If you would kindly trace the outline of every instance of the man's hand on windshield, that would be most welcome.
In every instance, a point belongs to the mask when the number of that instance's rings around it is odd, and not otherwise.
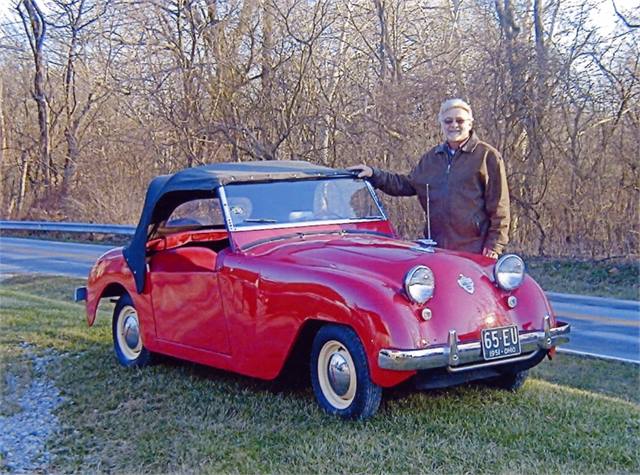
[[[373,169],[370,167],[366,165],[362,164],[354,166],[352,166],[347,168],[347,170],[355,172],[358,172],[357,178],[369,178],[373,176]]]

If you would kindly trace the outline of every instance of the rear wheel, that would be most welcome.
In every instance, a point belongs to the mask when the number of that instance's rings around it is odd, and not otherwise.
[[[528,370],[511,373],[507,373],[499,377],[492,381],[492,386],[505,390],[515,392],[519,390],[523,386],[526,381],[528,377]]]
[[[141,336],[140,324],[137,312],[130,296],[126,294],[121,296],[116,305],[114,311],[112,325],[112,331],[114,343],[114,350],[117,358],[121,365],[128,367],[140,367],[145,366],[151,363],[151,353],[144,347]]]
[[[351,328],[334,325],[329,325],[321,328],[316,335],[313,342],[311,354],[311,377],[313,389],[318,403],[325,412],[347,419],[365,419],[372,416],[377,410],[380,404],[382,391],[380,386],[374,384],[371,380],[365,351],[356,333]]]

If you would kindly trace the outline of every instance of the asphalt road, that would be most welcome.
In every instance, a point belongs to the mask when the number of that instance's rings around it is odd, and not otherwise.
[[[571,343],[560,347],[562,351],[571,352],[640,363],[640,302],[553,293],[549,291],[548,296],[559,319],[572,324]],[[0,276],[27,273],[42,273],[85,278],[97,257],[108,250],[110,246],[0,237]]]
[[[571,342],[567,345],[560,347],[562,351],[589,354],[640,363],[640,302],[615,299],[570,295],[547,292],[551,304],[559,319],[571,323]]]
[[[60,275],[86,278],[91,267],[99,256],[111,248],[111,246],[84,244],[17,238],[0,237],[0,275],[6,275],[30,273],[39,273],[53,275]]]

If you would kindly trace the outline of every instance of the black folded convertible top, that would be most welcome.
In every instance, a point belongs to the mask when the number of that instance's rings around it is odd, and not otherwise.
[[[134,276],[138,293],[144,290],[146,269],[145,262],[145,247],[150,232],[155,225],[166,219],[171,212],[181,203],[203,196],[209,196],[220,186],[232,183],[263,182],[282,180],[303,179],[326,177],[353,176],[350,172],[317,165],[303,161],[262,161],[264,162],[226,163],[210,164],[183,170],[171,175],[162,175],[153,179],[148,188],[140,220],[132,240],[123,252],[126,261]]]

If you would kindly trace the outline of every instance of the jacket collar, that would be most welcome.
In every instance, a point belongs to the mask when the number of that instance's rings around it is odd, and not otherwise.
[[[472,153],[478,145],[479,141],[478,137],[472,129],[469,139],[463,144],[461,148],[462,152],[468,153]],[[448,145],[446,141],[436,147],[436,153],[448,153]]]

